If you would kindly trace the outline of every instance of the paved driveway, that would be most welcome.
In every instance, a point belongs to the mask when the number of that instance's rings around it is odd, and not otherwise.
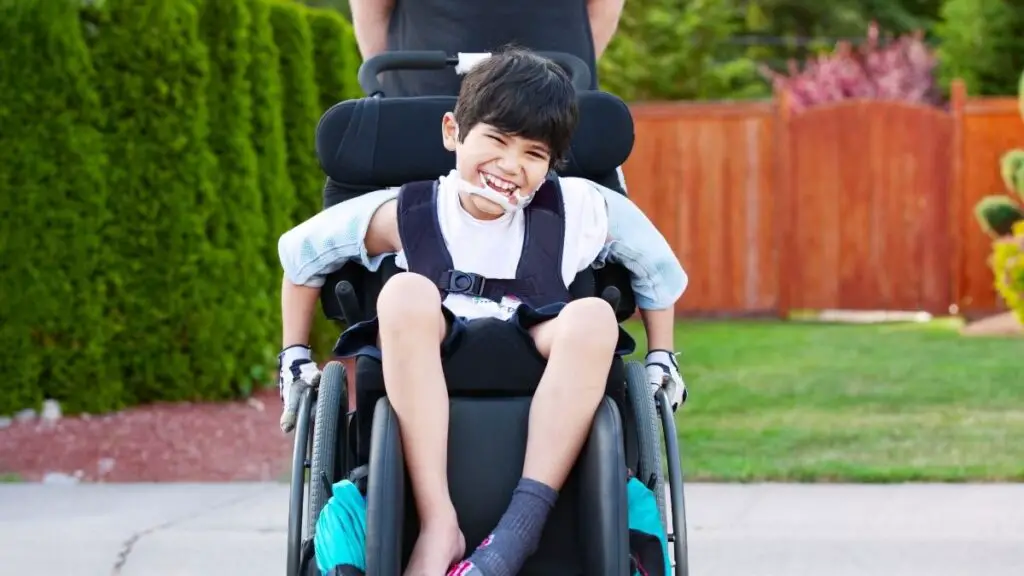
[[[692,575],[827,576],[950,576],[954,575],[1017,576],[1024,574],[1024,485],[907,485],[885,486],[824,485],[728,485],[694,484],[687,487]],[[283,576],[284,570],[288,486],[277,484],[188,485],[74,485],[7,484],[0,487],[0,573],[94,576]]]

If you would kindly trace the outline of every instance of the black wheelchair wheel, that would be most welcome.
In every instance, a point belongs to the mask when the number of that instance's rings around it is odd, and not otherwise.
[[[340,428],[346,409],[347,401],[346,370],[340,362],[332,361],[325,366],[319,385],[314,419],[313,438],[309,483],[309,498],[307,520],[307,535],[312,536],[321,510],[332,495],[331,486],[340,479],[335,477],[337,466],[336,460],[340,445],[339,438],[345,436]]]
[[[662,524],[667,527],[667,514],[662,466],[662,455],[661,440],[662,436],[661,423],[647,375],[645,366],[637,361],[627,361],[625,367],[629,403],[632,408],[636,422],[640,462],[636,477],[654,492]]]

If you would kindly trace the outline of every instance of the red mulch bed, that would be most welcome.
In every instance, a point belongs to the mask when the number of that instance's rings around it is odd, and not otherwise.
[[[259,392],[246,402],[154,404],[102,416],[66,417],[50,425],[38,421],[15,423],[0,431],[0,474],[13,475],[27,481],[39,481],[49,472],[79,476],[83,482],[159,482],[272,481],[283,479],[290,467],[293,435],[281,432],[278,422],[281,412],[281,403],[276,388]]]

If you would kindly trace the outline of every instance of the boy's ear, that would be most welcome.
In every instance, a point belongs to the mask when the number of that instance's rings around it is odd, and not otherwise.
[[[455,151],[458,140],[458,126],[455,120],[453,113],[447,111],[442,118],[442,136],[444,147],[450,151]]]

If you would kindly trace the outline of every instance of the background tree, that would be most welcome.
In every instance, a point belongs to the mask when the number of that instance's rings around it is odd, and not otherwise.
[[[106,159],[100,132],[101,115],[90,56],[81,32],[73,0],[27,0],[0,3],[0,53],[4,54],[0,75],[0,264],[0,373],[4,374],[3,392],[0,396],[0,415],[28,407],[36,408],[43,397],[59,399],[67,412],[112,410],[121,406],[121,382],[103,351],[111,332],[103,319],[105,296],[104,273],[110,262],[102,231],[107,219]]]

